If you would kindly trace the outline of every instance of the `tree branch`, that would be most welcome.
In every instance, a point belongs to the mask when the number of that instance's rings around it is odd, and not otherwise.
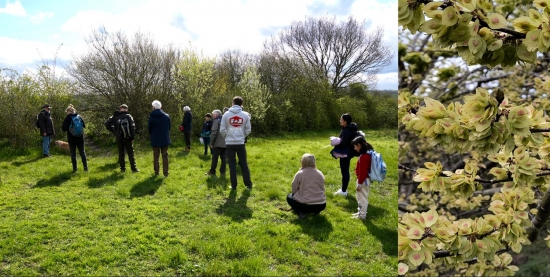
[[[544,226],[548,220],[550,216],[550,190],[547,190],[543,197],[537,206],[538,211],[534,218],[531,221],[533,225],[532,227],[526,228],[527,234],[528,239],[533,243],[537,238],[539,233]]]

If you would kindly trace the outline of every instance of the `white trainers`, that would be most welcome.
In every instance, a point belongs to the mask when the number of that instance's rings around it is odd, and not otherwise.
[[[340,189],[333,194],[335,195],[339,195],[347,197],[348,193],[347,191],[345,192],[344,192]]]
[[[357,213],[358,214],[352,214],[351,218],[355,219],[359,219],[364,221],[365,219],[366,221],[366,215],[364,215],[362,216]]]

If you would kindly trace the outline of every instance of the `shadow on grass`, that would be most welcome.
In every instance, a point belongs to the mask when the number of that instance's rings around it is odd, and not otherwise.
[[[112,174],[103,178],[89,178],[87,185],[90,188],[100,188],[106,185],[110,184],[114,184],[118,181],[123,179],[124,177],[123,175],[117,172],[116,173],[112,173]]]
[[[214,189],[218,188],[227,189],[228,185],[228,180],[226,176],[225,175],[216,176],[214,175],[206,179],[207,187],[209,189]]]
[[[328,221],[325,215],[321,214],[317,215],[308,215],[304,218],[297,218],[291,221],[293,223],[301,226],[302,232],[310,236],[313,240],[318,241],[326,241],[330,234],[333,230],[332,224]]]
[[[345,198],[349,201],[343,207],[346,211],[354,213],[357,212],[358,204],[357,200],[355,195],[349,195]]]
[[[19,167],[28,164],[28,163],[32,163],[40,160],[45,158],[42,156],[38,156],[36,157],[28,160],[18,161],[12,163],[13,165]]]
[[[244,220],[252,218],[252,210],[245,205],[247,201],[250,196],[250,190],[245,190],[242,195],[237,201],[236,196],[237,193],[236,190],[230,190],[229,198],[226,198],[226,202],[222,205],[216,209],[216,213],[230,217],[233,221],[240,222]]]
[[[105,164],[101,166],[96,168],[98,172],[99,171],[109,171],[113,170],[120,169],[120,166],[118,162],[110,162],[112,163]]]
[[[197,155],[200,160],[207,161],[211,161],[212,159],[211,155],[204,155],[201,153],[199,154],[197,154]]]
[[[134,185],[130,191],[130,197],[134,198],[135,197],[142,197],[148,195],[154,195],[161,185],[163,179],[157,176],[152,176]]]
[[[71,179],[73,175],[72,171],[68,171],[68,172],[61,173],[50,178],[51,179],[46,179],[38,181],[33,187],[34,188],[38,188],[54,186],[60,186]]]
[[[372,222],[371,218],[383,218],[392,213],[385,209],[380,208],[376,206],[369,205],[367,211],[367,219],[363,222],[371,234],[375,236],[382,244],[384,252],[388,255],[397,256],[397,232],[395,228],[391,228],[379,227]]]

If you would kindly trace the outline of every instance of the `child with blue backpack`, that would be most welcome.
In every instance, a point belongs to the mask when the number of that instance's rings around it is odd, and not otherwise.
[[[368,205],[368,197],[370,189],[371,181],[369,177],[369,173],[371,166],[372,159],[370,153],[367,151],[374,151],[373,147],[368,143],[366,141],[364,137],[358,135],[352,142],[355,151],[357,151],[360,155],[358,160],[356,166],[355,172],[357,177],[356,190],[356,196],[358,204],[358,212],[353,214],[352,213],[352,218],[358,218],[356,219],[366,220],[367,209]]]

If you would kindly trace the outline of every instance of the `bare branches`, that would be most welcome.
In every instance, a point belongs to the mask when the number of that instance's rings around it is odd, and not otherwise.
[[[272,40],[269,47],[279,49],[292,55],[308,65],[318,67],[325,78],[329,79],[334,92],[350,84],[357,82],[364,83],[368,80],[374,81],[373,76],[382,68],[390,63],[393,57],[391,48],[383,43],[384,30],[379,28],[370,33],[366,33],[363,22],[359,22],[350,16],[346,22],[337,23],[334,18],[307,18],[302,22],[294,22],[292,26],[282,31],[277,38]]]
[[[533,225],[532,227],[526,228],[528,239],[532,242],[536,240],[540,231],[544,226],[548,220],[550,216],[550,190],[547,190],[543,197],[537,206],[537,213],[531,221]]]

